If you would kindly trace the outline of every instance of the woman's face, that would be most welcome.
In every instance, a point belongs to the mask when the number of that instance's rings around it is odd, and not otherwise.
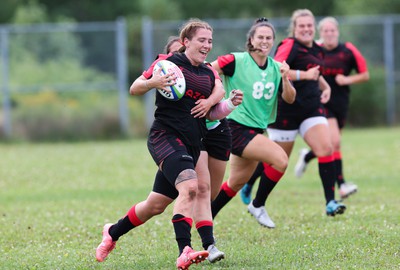
[[[178,51],[182,46],[182,45],[179,41],[175,41],[170,45],[169,50],[168,54],[169,53],[178,52]]]
[[[256,28],[254,35],[251,39],[251,43],[256,51],[264,56],[268,56],[273,46],[274,39],[274,35],[273,31],[270,27],[266,26],[261,26]]]
[[[300,42],[306,46],[311,47],[314,39],[315,33],[315,27],[314,18],[310,16],[301,16],[296,19],[295,23],[294,32],[294,37]]]
[[[212,48],[212,31],[204,28],[199,28],[196,32],[192,39],[190,40],[185,37],[184,42],[186,48],[185,53],[188,58],[192,64],[196,66],[202,64],[206,59],[208,54]]]
[[[337,26],[333,22],[327,21],[322,24],[322,25],[319,32],[320,37],[323,41],[324,47],[333,48],[337,46],[339,41],[339,31]]]

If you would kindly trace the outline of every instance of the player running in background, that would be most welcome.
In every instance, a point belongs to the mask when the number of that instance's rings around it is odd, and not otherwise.
[[[311,148],[318,158],[318,164],[319,172],[324,192],[326,214],[330,216],[344,213],[346,207],[335,200],[335,166],[332,143],[330,137],[328,122],[324,114],[324,108],[322,104],[327,103],[330,97],[330,87],[319,71],[324,67],[323,57],[324,53],[322,48],[314,42],[315,30],[315,19],[311,11],[307,9],[299,9],[294,11],[291,20],[289,30],[289,37],[285,39],[278,45],[274,59],[278,61],[287,61],[291,68],[289,73],[297,92],[296,100],[293,104],[289,104],[280,98],[276,122],[269,126],[267,130],[269,137],[276,142],[284,149],[288,156],[290,156],[298,133],[302,136],[307,145]]]
[[[332,17],[326,17],[319,22],[318,27],[321,44],[324,50],[324,67],[322,73],[323,76],[331,88],[331,96],[329,101],[324,105],[326,115],[328,119],[329,128],[333,146],[333,152],[336,171],[336,182],[339,189],[339,194],[342,199],[347,197],[357,191],[357,186],[351,183],[346,183],[343,175],[341,145],[341,130],[345,125],[347,118],[349,104],[350,86],[352,84],[361,83],[369,80],[369,74],[365,58],[353,44],[349,42],[339,43],[339,25],[336,19]],[[300,155],[295,167],[295,175],[300,178],[305,171],[308,163],[316,157],[313,151],[304,148],[300,150]],[[241,190],[241,196],[243,203],[249,204],[251,199],[251,190],[257,178],[261,176],[263,165],[260,163],[249,181]],[[354,69],[357,74],[351,74]]]
[[[336,182],[339,189],[339,193],[342,199],[346,198],[357,191],[357,186],[351,183],[347,183],[344,178],[343,173],[341,146],[341,131],[346,123],[349,106],[350,85],[365,82],[369,80],[369,74],[366,61],[362,54],[352,43],[348,42],[341,43],[339,40],[339,25],[337,20],[333,17],[326,17],[319,22],[318,27],[320,40],[324,49],[324,61],[325,65],[322,74],[331,88],[331,97],[328,103],[324,104],[329,126],[330,135],[333,145],[333,152],[336,168]],[[314,152],[306,149],[301,149],[299,159],[295,167],[295,174],[298,178],[302,176],[308,163],[315,158]],[[356,74],[351,74],[354,69]]]
[[[275,30],[271,23],[265,18],[260,18],[252,25],[247,34],[246,51],[219,56],[216,61],[212,62],[212,66],[220,73],[224,75],[224,86],[228,93],[234,89],[240,89],[244,92],[243,103],[227,117],[232,134],[232,154],[230,158],[230,169],[228,181],[224,182],[218,195],[212,203],[212,212],[213,218],[231,200],[247,181],[260,161],[264,162],[268,165],[265,171],[265,178],[260,184],[260,188],[254,201],[249,205],[248,210],[260,224],[269,228],[275,227],[265,208],[265,203],[268,195],[273,189],[286,170],[288,158],[282,148],[263,134],[268,124],[275,120],[278,96],[282,97],[286,102],[291,103],[295,100],[296,92],[288,78],[289,67],[285,62],[279,63],[271,58],[269,54],[272,49],[275,38]]]
[[[289,104],[282,100],[279,105],[277,118],[276,122],[268,127],[268,133],[272,140],[276,141],[285,151],[289,157],[292,152],[295,140],[298,133],[302,136],[307,145],[311,148],[318,158],[318,168],[324,192],[326,215],[333,216],[344,213],[346,206],[340,203],[335,200],[335,165],[332,144],[329,133],[328,122],[324,114],[324,110],[323,105],[329,101],[331,89],[319,71],[324,68],[324,64],[323,57],[324,53],[321,47],[315,43],[314,39],[315,33],[315,18],[311,11],[307,9],[299,9],[294,11],[291,20],[289,31],[290,37],[285,39],[278,45],[274,59],[278,61],[286,60],[289,64],[291,68],[290,75],[297,90],[296,100],[293,104]]]

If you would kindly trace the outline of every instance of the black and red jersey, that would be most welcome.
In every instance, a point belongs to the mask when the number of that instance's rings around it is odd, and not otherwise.
[[[331,87],[331,97],[329,102],[325,106],[334,110],[348,110],[350,88],[348,85],[340,86],[337,84],[335,79],[336,75],[341,74],[347,76],[354,70],[358,73],[366,72],[368,70],[366,60],[355,46],[349,42],[344,43],[340,43],[337,47],[332,50],[328,50],[324,49],[325,54],[324,59],[325,65],[322,71],[324,77]]]
[[[147,79],[151,77],[155,63],[161,60],[165,59],[175,63],[181,69],[186,81],[186,91],[184,96],[178,101],[172,101],[165,99],[157,90],[155,103],[156,107],[155,114],[155,119],[152,128],[159,129],[164,129],[168,131],[173,132],[181,139],[184,144],[197,146],[201,145],[201,141],[207,131],[205,118],[194,118],[191,114],[191,109],[196,105],[195,102],[200,99],[208,98],[211,94],[215,84],[216,77],[214,72],[208,65],[204,64],[194,67],[184,53],[176,53],[166,55],[165,54],[159,55],[158,59],[153,63],[149,69],[143,72],[143,76]]]
[[[318,65],[322,71],[324,64],[324,51],[318,44],[314,42],[311,48],[304,45],[294,38],[287,38],[278,44],[275,54],[274,60],[281,62],[285,60],[290,67],[291,70],[301,70],[305,71]],[[302,109],[312,109],[319,106],[321,93],[318,80],[302,80],[298,81],[294,80],[293,84],[297,92],[295,101],[293,104],[289,104],[282,100],[281,96],[279,97],[280,105],[279,110],[285,111],[288,110],[290,111]]]

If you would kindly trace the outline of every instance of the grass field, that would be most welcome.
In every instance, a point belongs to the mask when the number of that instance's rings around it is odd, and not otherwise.
[[[1,159],[0,164],[0,269],[175,269],[177,250],[171,223],[171,207],[164,213],[121,238],[113,252],[104,263],[95,262],[95,247],[100,243],[102,226],[107,222],[115,222],[136,202],[145,199],[151,188],[156,167],[147,151],[145,140],[126,141],[44,144],[0,144]],[[345,201],[348,208],[344,216],[328,217],[324,214],[324,198],[315,160],[310,166],[302,179],[296,179],[293,172],[296,155],[292,157],[288,171],[269,198],[266,208],[278,228],[271,230],[262,227],[248,214],[238,195],[221,211],[215,222],[215,231],[218,247],[226,253],[226,259],[215,264],[205,262],[190,269],[400,269],[400,128],[383,129],[346,129],[343,138],[343,152],[345,175],[351,181],[359,185],[359,192]],[[196,231],[192,230],[194,248],[199,249],[201,245]],[[299,140],[296,145],[295,154],[304,144]]]

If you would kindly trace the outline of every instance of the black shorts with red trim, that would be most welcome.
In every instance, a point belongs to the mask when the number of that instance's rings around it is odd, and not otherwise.
[[[243,152],[245,148],[254,137],[259,134],[263,134],[265,131],[262,129],[256,128],[252,128],[241,124],[233,120],[229,119],[228,118],[228,122],[231,129],[232,137],[232,154],[239,156],[242,156]]]

